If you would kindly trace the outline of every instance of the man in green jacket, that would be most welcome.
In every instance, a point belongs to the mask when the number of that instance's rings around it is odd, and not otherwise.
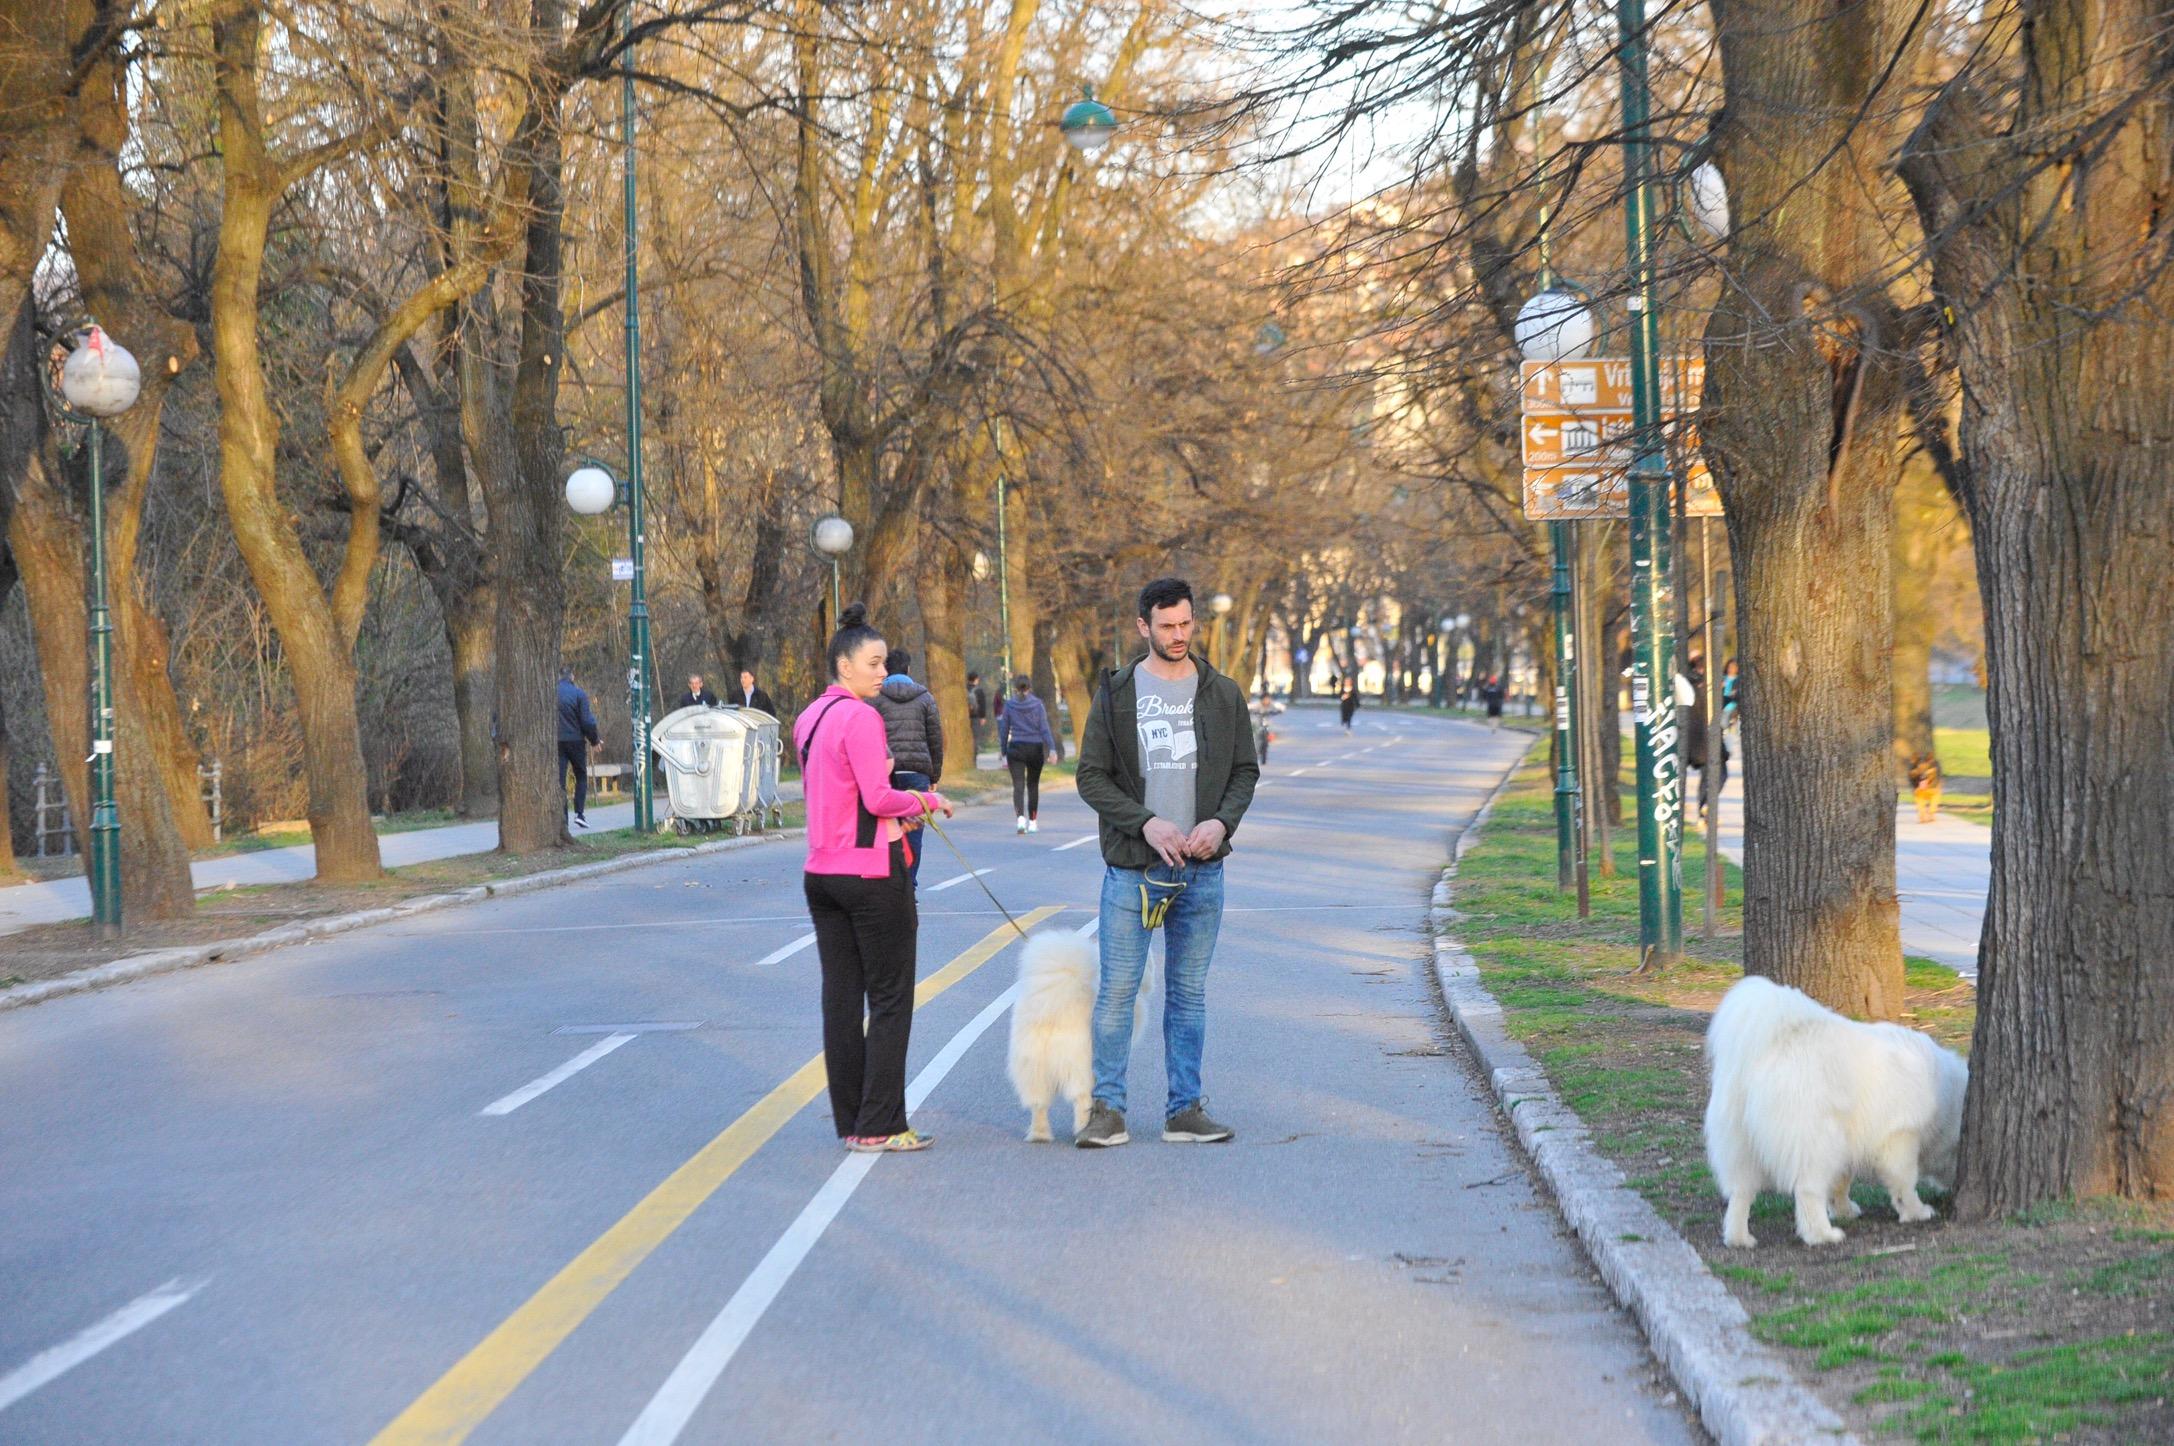
[[[1205,1033],[1205,984],[1223,909],[1223,860],[1260,775],[1242,687],[1193,654],[1195,623],[1191,588],[1179,578],[1150,583],[1140,594],[1138,626],[1149,652],[1106,679],[1092,702],[1077,770],[1079,795],[1097,812],[1105,871],[1100,904],[1100,977],[1093,1023],[1095,1088],[1088,1122],[1075,1141],[1082,1147],[1111,1147],[1128,1143],[1124,1114],[1133,1018],[1153,927],[1166,929],[1165,1049],[1169,1080],[1163,1139],[1180,1142],[1220,1142],[1234,1134],[1207,1114],[1200,1079]]]

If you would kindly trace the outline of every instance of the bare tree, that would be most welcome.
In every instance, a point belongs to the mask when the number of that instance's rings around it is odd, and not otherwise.
[[[2174,519],[2167,502],[2165,439],[2174,435],[2174,279],[2166,269],[2174,206],[2174,36],[2159,9],[2093,0],[2052,0],[1990,12],[1983,61],[1963,68],[1941,91],[1905,149],[1903,169],[1932,250],[1934,287],[1963,390],[1959,485],[1968,511],[1986,617],[1995,816],[1958,1212],[1991,1219],[2054,1197],[2101,1194],[2162,1198],[2174,1193],[2174,857],[2164,840],[2174,798]]]

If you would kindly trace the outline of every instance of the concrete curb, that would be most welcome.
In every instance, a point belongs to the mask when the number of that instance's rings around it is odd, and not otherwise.
[[[1525,759],[1521,756],[1461,835],[1432,897],[1433,966],[1447,1007],[1479,1062],[1517,1136],[1604,1280],[1643,1327],[1652,1349],[1721,1446],[1782,1446],[1815,1441],[1858,1446],[1858,1440],[1832,1410],[1794,1379],[1786,1363],[1751,1338],[1749,1316],[1691,1247],[1593,1146],[1589,1129],[1561,1100],[1541,1067],[1506,1031],[1502,1008],[1481,982],[1476,962],[1449,936],[1459,915],[1450,904],[1455,870]]]
[[[24,1007],[49,999],[213,963],[236,960],[449,907],[528,892],[657,863],[672,862],[799,837],[801,830],[795,829],[729,839],[668,852],[643,853],[510,878],[449,893],[414,897],[393,905],[291,924],[242,938],[159,950],[98,965],[55,978],[0,992],[0,1011]]]

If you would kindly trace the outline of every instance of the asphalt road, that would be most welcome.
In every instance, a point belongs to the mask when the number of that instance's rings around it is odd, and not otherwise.
[[[793,844],[766,845],[416,919],[271,955],[0,1015],[0,1442],[723,1441],[1691,1441],[1699,1437],[1529,1178],[1441,1025],[1423,970],[1426,897],[1446,848],[1526,740],[1466,723],[1369,712],[1348,740],[1326,712],[1287,714],[1264,787],[1229,865],[1228,911],[1209,991],[1208,1096],[1240,1136],[1225,1146],[1165,1146],[1150,1127],[1114,1152],[1029,1145],[1003,1073],[1004,1016],[1018,951],[989,902],[939,844],[925,870],[914,1119],[939,1142],[916,1157],[843,1157],[820,1104],[815,978]],[[1018,839],[1000,809],[963,812],[951,832],[1009,908],[1076,929],[1088,921],[1101,874],[1086,809],[1069,793],[1048,799],[1040,835]],[[1162,1093],[1159,1035],[1134,1062],[1132,1090],[1146,1125]]]

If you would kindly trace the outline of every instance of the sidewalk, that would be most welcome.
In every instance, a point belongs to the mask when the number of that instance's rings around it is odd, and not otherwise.
[[[1896,860],[1902,950],[1907,955],[1932,959],[1975,981],[1981,925],[1990,876],[1990,830],[1986,825],[1947,815],[1930,825],[1917,823],[1914,806],[1898,805]],[[1741,867],[1743,812],[1740,775],[1732,777],[1722,799],[1722,853]]]
[[[315,876],[314,846],[307,844],[220,856],[195,862],[191,871],[198,893],[234,886],[307,882]],[[87,880],[80,874],[66,878],[0,888],[0,936],[39,925],[89,917],[91,905]],[[379,835],[381,862],[389,868],[490,851],[498,847],[498,824],[494,818],[475,822]],[[629,801],[593,807],[589,810],[590,829],[576,833],[605,833],[633,826],[633,803]],[[800,799],[800,784],[793,780],[781,784],[780,795],[789,802]],[[666,807],[660,790],[659,812]]]

